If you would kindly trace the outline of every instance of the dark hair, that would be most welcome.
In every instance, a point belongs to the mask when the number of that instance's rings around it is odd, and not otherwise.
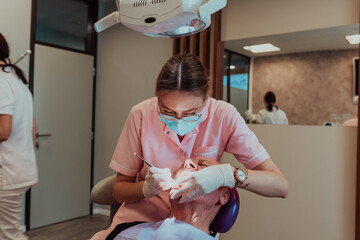
[[[200,59],[194,55],[186,53],[188,54],[176,55],[174,56],[167,61],[160,72],[156,84],[156,89],[155,94],[158,96],[166,92],[173,91],[178,91],[191,92],[205,96],[207,95],[208,89],[208,79],[206,71]]]
[[[276,105],[274,105],[276,101],[276,97],[274,93],[270,91],[269,91],[265,94],[264,99],[265,103],[266,101],[267,107],[266,105],[267,110],[271,112],[273,110],[273,106],[277,107],[278,109],[278,106]]]
[[[4,61],[6,63],[4,64],[0,64],[0,66],[4,72],[8,72],[6,69],[6,67],[12,67],[15,71],[15,72],[19,79],[21,79],[24,84],[27,84],[27,81],[22,70],[18,67],[15,65],[11,64],[8,59],[9,59],[10,49],[9,51],[9,46],[4,36],[0,33],[0,60]]]

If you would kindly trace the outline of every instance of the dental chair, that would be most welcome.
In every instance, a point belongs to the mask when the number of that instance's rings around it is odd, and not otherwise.
[[[221,207],[218,213],[213,221],[210,226],[209,230],[213,232],[220,233],[224,233],[230,230],[237,218],[240,206],[240,199],[237,191],[236,188],[231,188],[230,191],[230,196],[229,200],[225,205]]]
[[[121,204],[121,203],[117,202],[113,197],[113,186],[116,176],[116,174],[115,174],[104,179],[99,182],[92,188],[90,197],[92,202],[102,205],[109,205],[110,207],[110,225],[111,223],[113,218]]]
[[[240,206],[240,201],[238,193],[236,188],[230,188],[230,196],[229,200],[225,205],[221,207],[218,213],[210,226],[210,231],[217,233],[224,233],[230,230],[237,218]],[[117,211],[121,204],[114,199],[112,194],[113,190],[113,186],[116,176],[117,175],[113,175],[104,179],[98,183],[94,186],[91,192],[91,201],[98,204],[105,205],[110,205],[110,224]]]

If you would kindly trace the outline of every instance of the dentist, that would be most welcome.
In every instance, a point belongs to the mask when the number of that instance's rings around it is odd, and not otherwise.
[[[209,193],[223,186],[242,188],[263,196],[272,197],[286,197],[288,192],[288,182],[281,172],[271,159],[252,131],[248,127],[234,106],[223,101],[219,101],[208,96],[209,83],[205,68],[201,62],[196,56],[190,54],[176,55],[168,60],[161,70],[156,83],[156,97],[144,101],[133,107],[124,126],[110,164],[111,168],[117,172],[113,195],[116,200],[123,203],[116,214],[109,229],[96,234],[92,239],[104,239],[118,223],[138,221],[149,222],[161,221],[170,215],[169,194],[171,199],[180,198],[179,203],[188,202],[198,197]],[[199,156],[208,157],[220,161],[224,151],[231,153],[243,164],[245,168],[236,168],[227,164],[222,164],[208,167],[180,179],[176,183],[171,177],[184,163],[186,159]],[[156,167],[149,167],[133,154],[136,152]],[[169,192],[172,186],[177,184],[181,187]]]

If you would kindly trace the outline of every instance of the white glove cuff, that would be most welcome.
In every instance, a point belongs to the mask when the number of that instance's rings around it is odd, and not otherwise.
[[[150,190],[147,182],[145,181],[143,185],[143,188],[142,189],[144,197],[148,199],[154,196]]]
[[[230,164],[219,164],[221,165],[217,165],[217,166],[220,170],[222,173],[224,178],[224,182],[223,186],[226,186],[232,188],[235,186],[234,172]]]

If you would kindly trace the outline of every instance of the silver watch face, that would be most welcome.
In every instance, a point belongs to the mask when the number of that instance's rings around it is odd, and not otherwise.
[[[244,170],[243,172],[240,168],[237,173],[237,175],[240,181],[244,181],[246,178],[246,174],[245,176]]]

